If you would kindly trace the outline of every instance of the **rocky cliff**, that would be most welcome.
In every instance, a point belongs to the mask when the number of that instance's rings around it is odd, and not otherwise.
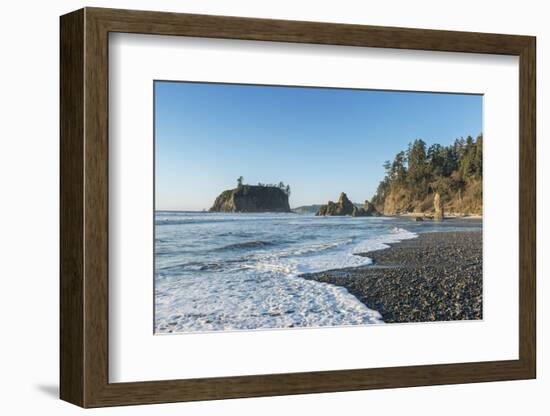
[[[277,187],[269,186],[242,185],[234,189],[223,191],[216,199],[213,205],[210,209],[211,212],[246,212],[250,213],[255,212],[291,212],[287,192]]]
[[[456,215],[482,215],[482,180],[470,180],[462,185],[462,189],[456,190],[451,190],[441,193],[432,191],[421,197],[416,193],[411,191],[404,186],[393,186],[382,201],[377,207],[386,215],[392,215],[408,213],[422,213],[426,215],[435,215],[436,209],[436,205],[444,208],[445,214]],[[435,195],[439,194],[439,201],[436,201]]]
[[[342,192],[337,203],[330,201],[325,205],[321,206],[316,214],[318,216],[344,216],[346,215],[358,217],[363,216],[379,216],[380,214],[369,201],[365,201],[364,207],[358,207],[349,200],[346,194]]]

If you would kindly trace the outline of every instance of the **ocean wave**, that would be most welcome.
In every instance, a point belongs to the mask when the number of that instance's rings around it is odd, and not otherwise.
[[[232,250],[251,249],[262,248],[272,246],[276,244],[269,241],[258,240],[251,241],[229,244],[224,246],[217,249],[218,250]]]
[[[366,253],[387,248],[392,244],[408,239],[416,238],[417,234],[401,228],[396,227],[385,234],[364,239],[349,239],[323,244],[317,244],[299,249],[287,250],[274,254],[268,253],[264,257],[258,256],[251,262],[245,262],[241,267],[267,272],[282,274],[289,276],[298,276],[302,274],[313,273],[346,268],[367,266],[372,264],[372,259],[363,255]]]
[[[198,224],[203,224],[218,223],[222,221],[234,221],[232,220],[210,219],[156,219],[155,222],[155,226],[171,226],[175,225]]]
[[[293,247],[286,250],[282,250],[278,255],[278,257],[291,257],[307,255],[321,252],[337,248],[346,245],[353,243],[353,239],[347,239],[326,243],[313,244],[305,246],[299,247]]]
[[[157,272],[172,275],[177,275],[178,272],[199,271],[220,271],[228,268],[228,266],[244,262],[244,259],[229,259],[231,260],[217,261],[205,262],[195,261],[177,264],[175,264],[157,267]]]

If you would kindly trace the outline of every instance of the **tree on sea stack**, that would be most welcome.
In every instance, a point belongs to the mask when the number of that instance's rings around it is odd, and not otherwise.
[[[243,186],[243,180],[244,180],[243,176],[239,176],[237,179],[237,187],[239,188]]]

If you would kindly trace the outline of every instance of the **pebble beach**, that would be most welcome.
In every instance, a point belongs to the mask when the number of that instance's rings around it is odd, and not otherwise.
[[[386,323],[468,320],[482,319],[482,232],[478,231],[436,232],[419,234],[418,238],[393,244],[389,248],[360,254],[373,259],[373,265],[306,274],[300,277],[344,287],[366,306],[379,312]]]

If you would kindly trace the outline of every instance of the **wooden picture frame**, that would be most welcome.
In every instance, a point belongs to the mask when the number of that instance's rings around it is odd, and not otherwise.
[[[535,281],[536,226],[535,109],[536,41],[534,37],[524,36],[276,20],[92,8],[86,8],[62,16],[60,21],[61,39],[61,87],[60,96],[61,172],[60,313],[60,395],[62,399],[83,407],[91,407],[344,391],[536,378]],[[520,124],[519,247],[519,359],[515,360],[281,374],[123,383],[108,383],[108,171],[108,35],[113,32],[356,46],[455,52],[518,55],[520,68],[519,115]]]

